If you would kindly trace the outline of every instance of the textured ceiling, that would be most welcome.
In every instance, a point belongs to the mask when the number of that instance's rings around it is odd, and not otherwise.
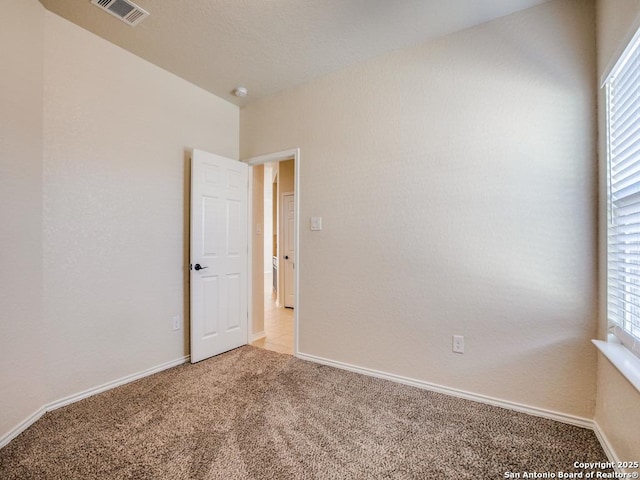
[[[89,0],[39,0],[47,9],[149,61],[239,106],[249,102],[304,83],[316,77],[381,54],[419,43],[543,3],[548,0],[135,0],[136,4],[150,12],[150,17],[137,27],[131,27],[91,4]],[[247,87],[250,94],[243,99],[233,96],[231,92],[237,84]]]

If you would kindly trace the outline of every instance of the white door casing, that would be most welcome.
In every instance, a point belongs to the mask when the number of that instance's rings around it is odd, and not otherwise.
[[[301,161],[301,153],[299,148],[293,148],[293,149],[265,154],[246,159],[246,163],[250,166],[262,165],[268,162],[279,162],[284,160],[288,160],[293,158],[295,167],[294,190],[295,194],[295,225],[296,229],[294,233],[294,249],[297,255],[299,253],[300,237],[298,229],[300,224],[300,197],[301,192],[300,183]],[[297,260],[294,271],[294,287],[296,292],[294,310],[294,355],[299,355],[299,341],[298,337],[299,333],[300,299],[300,262]],[[252,249],[257,247],[249,242],[250,255]],[[249,313],[251,316],[252,301],[249,304]],[[250,282],[248,287],[251,295],[252,282]],[[249,182],[253,179],[250,175]],[[251,262],[249,268],[251,274]],[[251,209],[251,202],[248,207]],[[275,200],[279,202],[280,198]]]
[[[238,347],[247,343],[248,315],[248,254],[247,250],[248,216],[248,164],[217,155],[193,149],[191,165],[191,242],[190,246],[191,362],[196,362]]]
[[[284,275],[284,289],[283,302],[285,307],[293,308],[295,304],[295,288],[294,273],[296,257],[295,254],[295,210],[295,194],[291,193],[283,194],[283,253],[282,258],[284,267],[283,271]]]

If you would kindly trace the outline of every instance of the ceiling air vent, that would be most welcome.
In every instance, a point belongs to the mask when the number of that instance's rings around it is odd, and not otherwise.
[[[91,3],[97,6],[126,23],[132,26],[136,26],[146,18],[149,16],[149,13],[135,4],[127,0],[91,0]]]

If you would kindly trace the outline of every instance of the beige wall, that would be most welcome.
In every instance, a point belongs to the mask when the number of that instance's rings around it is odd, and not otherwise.
[[[306,353],[587,418],[594,409],[595,353],[587,341],[595,334],[594,197],[593,122],[594,104],[593,12],[589,1],[560,0],[429,43],[368,62],[244,108],[241,116],[242,158],[302,146],[302,223],[315,214],[325,217],[322,233],[301,229],[302,254],[300,348]],[[0,437],[44,404],[188,354],[188,330],[171,332],[172,315],[187,315],[185,290],[188,212],[188,168],[185,149],[192,146],[238,158],[238,109],[47,12],[34,0],[8,0],[0,17],[0,49],[5,68],[0,79],[0,240],[3,246],[0,293],[4,321],[0,322]],[[632,459],[639,450],[640,394],[603,358],[599,358],[596,420],[621,459]],[[598,0],[598,73],[603,74],[639,22],[640,0]],[[450,353],[451,334],[465,334],[467,354]],[[600,336],[605,325],[601,304]]]
[[[0,312],[0,437],[38,410],[45,402],[45,394],[42,382],[44,331],[42,317],[42,159],[43,57],[43,35],[44,9],[36,0],[9,0],[3,2],[0,18],[0,58],[2,62],[0,82]]]
[[[413,48],[375,59],[241,109],[241,158],[301,146],[301,215],[299,343],[300,352],[589,419],[593,415],[595,399],[596,354],[590,342],[596,332],[595,71],[594,7],[589,0],[558,0]],[[460,334],[466,337],[466,354],[451,353],[451,335]],[[323,232],[310,232],[306,226],[310,216],[323,216]]]
[[[602,76],[609,71],[640,25],[640,0],[597,0],[597,51],[598,73],[599,80],[603,80]]]
[[[279,163],[279,193],[281,194],[289,192],[294,192],[295,188],[295,164],[294,160],[285,160],[280,162]]]
[[[0,49],[4,66],[0,82],[0,167],[3,257],[0,272],[0,294],[3,316],[0,326],[0,439],[46,404],[188,355],[188,326],[177,332],[172,331],[172,316],[188,317],[188,249],[189,147],[195,147],[238,159],[239,115],[238,108],[150,64],[48,12],[35,0],[10,0],[0,18]]]
[[[597,396],[595,420],[620,460],[634,460],[638,458],[640,450],[640,394],[603,355],[598,356]],[[640,0],[597,0],[598,77],[602,78],[615,62],[626,45],[640,25]],[[603,220],[600,224],[600,256],[601,282],[599,337],[606,338],[607,322],[606,303],[606,179],[603,174],[600,179],[600,216]],[[599,117],[600,127],[600,164],[603,172],[606,168],[606,153],[604,140],[605,118],[603,114]],[[604,91],[600,89],[598,97],[601,112],[605,112]]]
[[[188,239],[184,207],[189,198],[185,182],[186,149],[195,147],[232,158],[238,158],[238,108],[54,15],[47,12],[45,33],[44,202],[44,312],[49,324],[49,388],[54,399],[188,355],[188,328],[172,332],[171,318],[185,313],[187,268],[183,254]]]

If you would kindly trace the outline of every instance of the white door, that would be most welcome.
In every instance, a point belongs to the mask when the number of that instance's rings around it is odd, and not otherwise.
[[[295,194],[283,194],[283,217],[284,221],[283,230],[283,247],[284,253],[283,257],[284,263],[284,307],[293,308],[295,303],[294,277],[295,259],[295,244],[294,240],[295,230]]]
[[[248,313],[247,293],[248,259],[247,246],[248,164],[194,149],[191,164],[191,208],[190,283],[191,321],[190,325],[191,345],[191,363],[196,362],[227,351],[247,343]]]

